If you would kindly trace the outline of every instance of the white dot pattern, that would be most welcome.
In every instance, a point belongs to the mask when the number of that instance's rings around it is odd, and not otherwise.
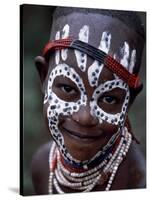
[[[84,84],[81,78],[75,70],[66,64],[59,64],[52,70],[49,76],[47,90],[45,94],[45,98],[44,103],[48,103],[47,114],[47,116],[51,133],[59,148],[63,156],[70,162],[80,164],[78,163],[82,163],[86,164],[91,162],[89,161],[84,161],[82,162],[72,157],[68,152],[66,146],[65,148],[64,140],[63,136],[58,127],[59,121],[59,117],[60,115],[67,116],[71,115],[75,112],[79,112],[80,106],[86,106],[87,104],[87,97]],[[125,83],[121,80],[111,80],[113,81],[108,81],[103,84],[101,84],[97,87],[92,96],[92,98],[90,102],[91,115],[98,118],[100,123],[104,121],[111,124],[119,125],[119,127],[123,126],[124,120],[125,115],[129,100],[129,89],[126,83]],[[115,88],[120,88],[126,91],[126,96],[121,110],[120,113],[114,114],[107,113],[100,108],[97,104],[97,100],[99,96],[100,92],[102,95],[102,93],[110,91]],[[80,92],[80,98],[75,102],[68,102],[61,99],[54,93],[52,89],[53,83],[55,79],[58,76],[63,76],[68,78],[75,83],[78,88]],[[92,159],[91,157],[91,161],[96,158],[100,155],[99,151]]]

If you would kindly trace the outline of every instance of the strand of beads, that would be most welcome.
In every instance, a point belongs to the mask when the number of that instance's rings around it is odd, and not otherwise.
[[[55,143],[53,143],[49,154],[49,165],[50,169],[49,178],[49,183],[48,187],[49,185],[48,191],[49,189],[49,194],[52,194],[53,190],[53,182],[54,170],[56,166],[56,160],[57,162],[56,157],[56,152],[55,154],[56,147]]]
[[[84,172],[74,172],[70,171],[67,167],[65,167],[61,161],[59,152],[55,145],[52,146],[50,153],[50,167],[49,188],[49,193],[52,193],[52,184],[54,184],[55,188],[58,193],[64,193],[64,192],[61,187],[61,185],[67,187],[71,189],[79,190],[83,192],[88,192],[92,190],[99,182],[103,183],[103,177],[109,174],[109,179],[107,185],[105,189],[106,191],[110,190],[112,184],[115,176],[120,165],[123,159],[126,155],[129,149],[132,140],[132,136],[131,135],[125,127],[122,133],[122,136],[118,145],[114,152],[109,154],[107,158],[106,158],[94,168],[89,170],[85,170]]]
[[[55,177],[53,180],[53,181],[56,191],[60,194],[64,194],[64,192],[60,187]]]
[[[129,149],[130,145],[132,141],[132,137],[130,133],[128,132],[126,128],[125,127],[126,135],[126,136],[122,144],[122,146],[120,150],[119,152],[118,150],[118,155],[116,159],[113,163],[111,163],[109,172],[110,171],[111,173],[108,183],[105,190],[107,191],[110,190],[111,186],[117,171],[119,166],[121,163],[123,159],[126,155]]]
[[[111,172],[111,174],[107,185],[105,189],[107,192],[110,189],[115,176],[119,166],[121,163],[123,159],[126,156],[126,152],[127,153],[130,146],[132,140],[132,136],[131,135],[127,130],[126,128],[124,131],[124,132],[123,136],[118,146],[118,147],[110,160],[106,166],[103,171],[103,173],[106,173],[104,174]],[[95,182],[93,182],[93,184],[85,191],[91,191],[89,190],[93,189],[96,184],[95,184],[97,180],[97,178]],[[100,175],[99,180],[101,177]]]
[[[74,177],[67,175],[62,174],[67,178],[67,179],[73,182],[82,182],[84,186],[85,185],[86,185],[86,183],[88,180],[92,180],[92,178],[98,177],[96,176],[100,173],[99,172],[98,170],[97,172],[88,176],[86,176],[82,178],[78,177]],[[63,173],[60,168],[59,166],[60,173]],[[83,183],[85,182],[85,184]]]
[[[56,149],[55,145],[53,145],[50,152],[50,170],[51,170],[49,178],[49,193],[52,193],[52,181],[54,185],[57,192],[60,193],[64,193],[59,185],[63,185],[67,187],[79,190],[89,191],[95,186],[97,182],[100,177],[99,175],[100,173],[99,171],[101,167],[103,167],[108,162],[104,161],[98,165],[99,166],[94,169],[89,170],[85,172],[80,173],[70,172],[66,169],[65,168],[60,161],[60,154],[58,150]],[[52,162],[52,158],[54,158],[54,156],[57,160],[57,164],[55,170],[54,167],[54,163],[53,165],[55,158]],[[71,183],[70,181],[65,178],[64,174],[66,174],[69,176],[67,177],[72,177],[71,179]],[[76,182],[72,182],[72,181],[76,180]],[[65,173],[62,172],[66,171],[65,172]],[[95,184],[90,184],[93,183]],[[111,157],[110,155],[109,157]],[[74,176],[71,176],[72,175]]]
[[[84,172],[79,173],[75,172],[70,172],[69,169],[65,168],[65,166],[63,166],[63,165],[60,161],[59,159],[58,161],[58,165],[62,171],[65,176],[68,176],[68,178],[73,177],[77,178],[82,177],[82,178],[87,176],[88,174],[88,176],[96,172],[101,169],[104,165],[106,165],[108,158],[109,160],[111,155],[110,155],[102,161],[99,165],[89,170],[87,170]]]
[[[87,186],[91,186],[92,183],[95,183],[95,181],[99,175],[102,168],[106,165],[108,161],[111,157],[111,155],[109,155],[107,159],[104,160],[104,161],[94,168],[81,173],[73,172],[71,172],[64,167],[59,158],[59,156],[58,157],[57,167],[58,171],[55,171],[56,178],[60,184],[64,185],[68,187],[77,189],[78,190],[85,190],[89,187]],[[58,151],[58,155],[61,155],[59,153]]]
[[[55,171],[56,179],[57,180],[59,184],[78,190],[82,190],[85,192],[91,191],[100,179],[101,177],[100,171],[102,171],[102,169],[108,162],[111,159],[112,155],[111,153],[100,163],[94,168],[81,173],[73,172],[71,172],[65,168],[61,162],[60,157],[59,151],[58,153],[58,158],[57,167],[59,171]]]
[[[86,176],[82,178],[77,176],[77,177],[68,176],[68,175],[66,176],[61,169],[59,165],[58,164],[58,169],[54,172],[56,172],[55,174],[57,179],[59,183],[63,185],[68,187],[68,186],[73,189],[75,188],[75,189],[79,190],[83,190],[87,188],[87,185],[91,184],[99,174],[99,169],[96,173],[92,174],[88,175],[90,176]]]

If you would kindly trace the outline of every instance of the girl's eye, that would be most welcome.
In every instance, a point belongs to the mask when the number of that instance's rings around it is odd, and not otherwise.
[[[76,90],[72,87],[68,85],[63,85],[59,88],[64,92],[69,94],[73,94],[76,93]]]
[[[111,96],[104,96],[101,98],[101,102],[108,104],[114,104],[118,101],[117,100],[115,97]]]

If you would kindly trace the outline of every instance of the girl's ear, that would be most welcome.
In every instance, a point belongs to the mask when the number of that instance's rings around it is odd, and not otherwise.
[[[41,56],[37,56],[35,59],[35,64],[39,74],[42,85],[43,85],[45,79],[48,71],[48,64],[45,59],[45,58]]]

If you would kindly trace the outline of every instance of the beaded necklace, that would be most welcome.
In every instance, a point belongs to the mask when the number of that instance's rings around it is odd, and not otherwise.
[[[49,194],[53,194],[53,188],[55,187],[56,191],[60,194],[65,193],[61,187],[64,186],[68,188],[73,189],[77,191],[86,192],[92,191],[93,188],[97,185],[103,185],[107,180],[107,185],[105,189],[106,191],[110,190],[114,179],[118,169],[120,165],[127,153],[129,149],[132,140],[132,136],[131,135],[128,131],[126,127],[124,127],[122,131],[121,137],[119,141],[114,144],[113,143],[114,147],[104,159],[94,167],[83,171],[79,170],[74,171],[70,168],[65,166],[65,165],[62,158],[60,153],[54,141],[50,150],[49,159],[50,174],[49,175]]]

